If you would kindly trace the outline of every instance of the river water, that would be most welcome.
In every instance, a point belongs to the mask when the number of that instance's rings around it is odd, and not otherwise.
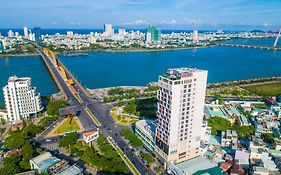
[[[168,68],[179,67],[193,67],[208,70],[208,82],[217,82],[234,80],[281,75],[281,51],[272,51],[257,49],[226,47],[212,47],[206,48],[182,50],[151,52],[129,52],[125,53],[121,52],[91,52],[88,56],[68,57],[58,56],[62,61],[81,83],[88,88],[99,88],[126,85],[146,85],[147,83],[157,81],[159,74],[163,74]],[[0,59],[0,86],[3,87],[7,82],[8,77],[12,75],[23,76],[28,76],[32,78],[33,85],[37,87],[38,91],[43,95],[49,95],[57,91],[56,87],[51,78],[42,60],[37,56],[31,56],[29,57],[12,57]],[[274,43],[274,39],[264,39],[262,40],[240,40],[230,41],[236,43],[269,45]],[[0,103],[3,103],[3,96],[1,92],[0,99]]]

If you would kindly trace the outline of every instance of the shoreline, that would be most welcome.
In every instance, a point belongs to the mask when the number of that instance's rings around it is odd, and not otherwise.
[[[211,83],[207,83],[207,87],[208,89],[220,87],[218,86],[236,86],[234,85],[241,86],[245,86],[255,84],[264,84],[276,82],[281,82],[281,75],[276,75],[278,76],[264,77],[260,77],[248,79],[235,80],[229,81],[219,82]],[[86,88],[89,90],[101,90],[114,88],[118,87],[125,88],[143,88],[147,87],[147,85],[151,83],[151,84],[158,83],[156,82],[151,82],[146,85],[139,86],[133,85],[130,86],[128,85],[115,86],[98,88]]]
[[[26,57],[31,56],[39,56],[39,53],[29,53],[27,54],[0,54],[0,59],[3,59],[11,57],[21,57],[28,56]]]
[[[137,52],[154,52],[169,51],[184,50],[195,49],[206,48],[219,46],[221,45],[212,45],[208,46],[199,46],[193,47],[177,48],[170,48],[154,49],[129,49],[119,50],[109,49],[99,50],[101,49],[95,50],[79,50],[63,52],[57,52],[55,53],[60,54],[77,53],[81,53],[102,52],[110,52],[114,53]]]
[[[198,46],[194,47],[176,48],[171,48],[153,49],[128,49],[120,50],[108,49],[100,50],[102,49],[92,50],[74,50],[62,52],[56,52],[56,54],[61,54],[78,53],[90,53],[95,52],[120,53],[124,53],[129,52],[127,53],[138,52],[157,52],[168,51],[185,50],[196,49],[213,47],[220,46],[218,45],[212,45],[208,46]],[[0,54],[0,60],[1,58],[3,59],[11,57],[31,56],[39,56],[39,54],[37,53],[30,53],[26,54]]]

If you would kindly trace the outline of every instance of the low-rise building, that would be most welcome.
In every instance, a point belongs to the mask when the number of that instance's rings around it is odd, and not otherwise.
[[[209,144],[211,139],[211,127],[208,126],[208,122],[207,121],[203,121],[201,135],[201,143],[205,144]]]
[[[61,161],[57,158],[52,156],[53,155],[49,152],[46,152],[42,154],[35,157],[30,160],[30,163],[31,169],[36,170],[40,173],[47,173],[49,168],[53,165]]]
[[[0,120],[2,120],[7,121],[8,119],[8,115],[6,110],[4,110],[0,109]]]
[[[266,168],[262,167],[254,166],[252,170],[252,174],[255,175],[269,175],[269,172]]]
[[[224,147],[230,147],[237,148],[238,140],[238,136],[236,131],[232,130],[228,130],[226,131],[222,131],[221,142],[221,146]]]
[[[178,164],[174,164],[172,161],[169,163],[169,167],[168,172],[169,173],[177,175],[198,175],[207,174],[224,175],[224,174],[218,166],[219,165],[209,160],[202,157],[197,157],[192,159],[191,159]]]
[[[86,143],[90,143],[95,140],[98,139],[99,135],[99,132],[97,131],[91,131],[89,132],[84,132],[83,135],[83,139]]]
[[[144,143],[145,147],[149,149],[150,151],[154,151],[155,147],[155,143],[156,139],[155,135],[156,125],[156,120],[139,120],[135,125],[135,133],[138,137]]]
[[[46,152],[42,154],[38,156],[37,156],[30,160],[30,165],[32,170],[36,170],[41,174],[64,175],[83,175],[83,169],[75,164],[71,166],[69,164],[67,161],[62,159],[62,160],[55,157],[49,152]]]
[[[238,124],[240,127],[243,126],[250,126],[251,124],[246,116],[242,115],[238,117]]]

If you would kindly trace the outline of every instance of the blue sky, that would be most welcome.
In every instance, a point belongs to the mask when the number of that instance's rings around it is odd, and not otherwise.
[[[281,0],[8,0],[2,0],[0,12],[0,28],[20,28],[26,25],[31,27],[38,26],[45,28],[102,28],[103,23],[110,23],[117,27],[134,28],[141,28],[150,25],[156,25],[163,29],[191,29],[195,28],[204,29],[252,29],[256,28],[272,30],[281,27]]]

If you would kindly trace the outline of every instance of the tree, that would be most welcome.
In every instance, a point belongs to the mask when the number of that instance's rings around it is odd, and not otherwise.
[[[59,109],[62,108],[66,107],[67,106],[67,102],[63,100],[59,100],[57,101],[49,101],[48,105],[47,106],[47,114],[53,116],[59,116]]]
[[[68,134],[62,138],[59,142],[59,147],[68,148],[70,148],[70,146],[75,144],[77,141],[78,137],[77,133],[72,133]]]
[[[273,144],[271,143],[274,143],[274,139],[277,138],[279,138],[279,135],[278,134],[270,133],[265,133],[262,135],[265,142]]]
[[[11,175],[21,172],[21,168],[17,165],[20,163],[20,157],[16,155],[8,155],[4,160],[4,167],[0,169],[0,174],[7,175]]]
[[[136,112],[137,107],[134,101],[130,101],[127,105],[123,106],[125,107],[123,108],[124,112],[135,115],[137,111]]]
[[[208,121],[208,125],[212,127],[212,134],[218,134],[219,131],[225,131],[229,129],[231,129],[231,125],[230,121],[229,121],[226,119],[222,117],[215,116],[215,117],[210,118],[206,121]]]
[[[27,133],[28,136],[34,136],[41,131],[41,127],[37,125],[31,124],[28,125],[23,128],[23,131]]]
[[[20,148],[24,145],[28,143],[28,137],[27,133],[23,132],[12,132],[8,138],[6,139],[4,144],[9,148],[15,148],[19,149]]]
[[[254,127],[252,126],[243,126],[241,127],[240,127],[236,129],[234,130],[236,130],[239,137],[240,138],[244,139],[245,138],[250,137],[254,132]]]
[[[121,130],[121,135],[126,139],[130,141],[131,146],[135,148],[143,146],[143,142],[133,133],[132,133],[130,129],[126,128]]]
[[[155,158],[150,154],[145,152],[141,152],[140,155],[142,158],[143,159],[150,165],[154,163],[155,162]]]
[[[28,160],[32,158],[34,153],[35,153],[35,151],[32,146],[31,144],[27,143],[24,145],[23,146],[21,152],[21,153],[23,157],[23,158]]]

